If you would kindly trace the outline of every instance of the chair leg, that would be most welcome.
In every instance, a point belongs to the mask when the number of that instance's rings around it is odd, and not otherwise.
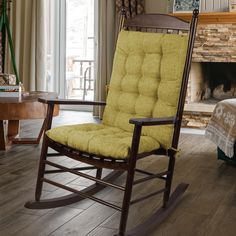
[[[102,168],[98,168],[96,172],[96,177],[97,179],[101,179],[102,177],[102,171],[103,169]],[[97,182],[96,185],[99,185]]]
[[[47,139],[44,138],[44,141],[43,141],[41,153],[39,166],[38,173],[36,188],[35,196],[35,200],[38,201],[39,201],[41,196],[43,183],[42,178],[44,177],[45,167],[45,161],[47,157],[48,147]]]
[[[127,223],[129,210],[131,197],[132,193],[133,183],[135,171],[135,169],[133,166],[128,170],[126,182],[124,195],[122,209],[120,222],[119,233],[118,235],[120,236],[124,236],[125,234]],[[136,161],[135,159],[135,163],[136,165]]]
[[[167,175],[167,177],[165,187],[167,189],[164,194],[163,199],[163,208],[166,208],[170,197],[172,181],[173,177],[175,162],[175,156],[171,154],[169,157],[170,158],[169,160],[168,171],[171,173]]]
[[[98,168],[96,172],[96,177],[97,179],[101,179],[102,175],[102,168]]]
[[[135,125],[134,130],[132,142],[131,151],[130,155],[129,166],[127,174],[125,189],[122,207],[120,223],[119,231],[118,235],[120,236],[124,236],[125,234],[127,223],[129,210],[131,197],[132,193],[133,183],[135,171],[136,164],[137,160],[137,156],[139,145],[142,127],[142,126]]]

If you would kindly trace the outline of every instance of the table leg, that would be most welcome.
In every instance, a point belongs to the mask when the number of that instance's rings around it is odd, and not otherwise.
[[[14,138],[11,140],[13,144],[39,144],[42,136],[45,130],[45,123],[46,119],[45,119],[42,125],[41,129],[37,138]]]
[[[9,120],[8,123],[8,136],[9,138],[14,137],[17,135],[18,135],[19,131],[19,120]]]
[[[0,150],[6,150],[8,146],[10,146],[12,142],[11,142],[13,138],[18,135],[19,131],[19,120],[9,120],[8,123],[8,125],[6,125],[7,123],[4,123],[8,121],[1,120],[0,121]]]
[[[6,150],[6,143],[5,138],[4,125],[4,121],[2,120],[0,120],[0,150]]]

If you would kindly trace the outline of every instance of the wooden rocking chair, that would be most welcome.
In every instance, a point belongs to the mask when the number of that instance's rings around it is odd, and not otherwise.
[[[119,33],[114,61],[112,76],[107,102],[91,101],[62,100],[58,99],[49,100],[39,99],[42,103],[48,104],[45,133],[42,148],[35,197],[35,201],[27,202],[25,206],[31,209],[40,209],[60,207],[77,202],[83,199],[88,198],[115,209],[121,212],[121,217],[118,235],[144,235],[143,230],[151,229],[153,225],[156,226],[166,218],[187,188],[187,184],[181,183],[171,195],[171,187],[176,155],[178,148],[178,143],[192,55],[198,16],[198,11],[194,10],[191,25],[186,22],[172,16],[159,14],[148,14],[140,15],[132,19],[125,20],[123,30]],[[55,104],[84,105],[97,105],[106,106],[103,118],[102,124],[85,124],[59,127],[51,129],[54,108]],[[129,206],[161,193],[163,194],[163,204],[156,212],[142,224],[126,232]],[[81,191],[46,178],[46,174],[68,172],[92,180],[95,184]],[[136,162],[140,159],[154,154],[159,155],[166,155],[169,159],[167,170],[161,173],[153,173],[136,168]],[[131,199],[132,190],[133,186],[157,178],[165,182],[165,187],[135,200]],[[92,195],[106,186],[114,188],[124,192],[123,205],[118,206]],[[47,183],[71,192],[72,194],[53,199],[41,200],[41,195],[43,183]],[[83,163],[91,165],[91,167],[69,168],[48,160],[53,156],[66,156]],[[127,173],[126,182],[124,187],[110,182],[126,171]],[[105,177],[101,177],[103,167],[115,170]],[[93,169],[97,172],[95,178],[80,171]],[[134,181],[135,171],[147,176]],[[49,147],[55,150],[57,154],[48,154]],[[54,166],[54,170],[45,170],[45,165]]]

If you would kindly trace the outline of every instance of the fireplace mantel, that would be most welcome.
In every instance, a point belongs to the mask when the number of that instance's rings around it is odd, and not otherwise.
[[[236,23],[236,12],[209,12],[207,13],[200,13],[199,16],[199,24],[229,24]],[[184,20],[189,21],[191,20],[192,14],[190,13],[172,13],[171,15],[178,17]]]

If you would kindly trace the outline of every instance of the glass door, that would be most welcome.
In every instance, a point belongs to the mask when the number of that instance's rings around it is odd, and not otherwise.
[[[95,30],[95,19],[94,14],[96,14],[95,5],[95,0],[49,0],[47,8],[47,15],[49,24],[47,26],[47,60],[48,58],[47,67],[47,83],[48,91],[55,91],[59,93],[61,98],[88,100],[94,100],[94,74]]]
[[[66,92],[65,97],[71,99],[90,100],[94,100],[94,37],[94,31],[95,33],[94,24],[94,0],[66,0],[66,67],[66,77],[65,86]]]

